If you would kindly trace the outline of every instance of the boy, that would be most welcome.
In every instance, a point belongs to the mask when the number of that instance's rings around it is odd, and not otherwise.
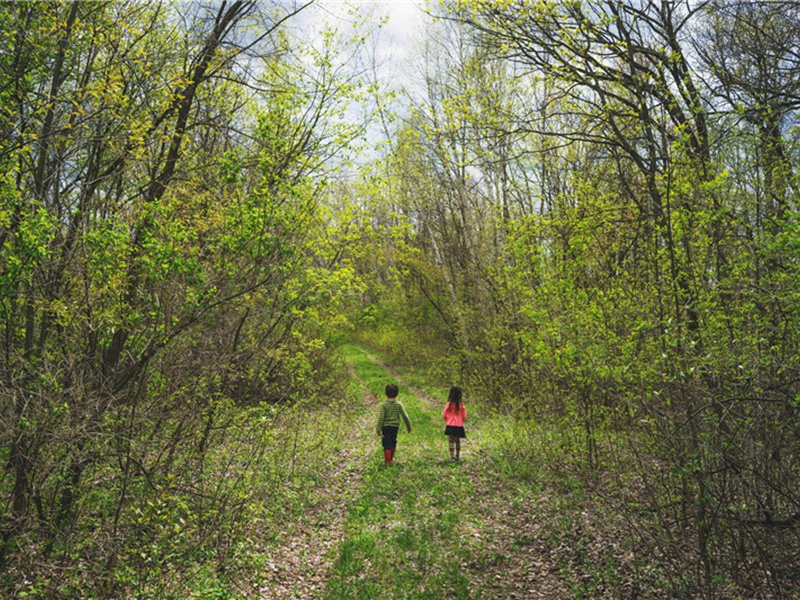
[[[385,466],[390,465],[394,459],[394,454],[396,449],[397,437],[401,417],[405,423],[408,433],[411,433],[411,425],[410,420],[402,403],[396,400],[399,391],[397,384],[390,384],[385,387],[386,400],[380,407],[376,430],[378,435],[382,437],[385,461]]]

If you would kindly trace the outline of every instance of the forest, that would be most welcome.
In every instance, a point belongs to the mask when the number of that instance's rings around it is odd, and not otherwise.
[[[798,599],[800,590],[800,3],[790,0],[430,0],[401,77],[383,51],[387,19],[367,3],[267,0],[162,0],[4,1],[0,2],[0,597],[56,599],[445,598]],[[399,438],[397,464],[386,469],[374,425],[386,383],[396,382],[415,429]],[[441,414],[451,384],[462,387],[468,415],[462,463],[449,464]]]

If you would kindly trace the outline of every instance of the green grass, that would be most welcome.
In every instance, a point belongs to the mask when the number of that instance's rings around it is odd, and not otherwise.
[[[574,431],[486,410],[464,389],[469,421],[464,464],[450,465],[440,412],[449,388],[426,380],[420,370],[397,370],[402,383],[400,397],[415,424],[412,436],[400,435],[397,457],[402,461],[397,468],[382,469],[379,446],[365,476],[360,498],[349,514],[347,535],[326,590],[325,598],[502,598],[519,588],[506,586],[504,572],[517,568],[516,583],[520,584],[520,571],[528,568],[530,552],[543,543],[549,548],[548,563],[563,587],[561,593],[573,598],[609,597],[618,591],[621,575],[615,554],[596,553],[584,535],[580,521],[589,500],[570,435]],[[370,391],[382,400],[384,385],[394,379],[363,348],[347,346],[348,360]],[[502,510],[526,520],[533,509],[538,529],[521,526],[504,547],[492,525],[496,514]],[[493,495],[481,508],[474,506],[475,484]],[[435,404],[415,396],[413,391],[437,399]],[[529,568],[540,569],[540,561]]]
[[[346,529],[324,596],[331,599],[354,599],[367,598],[408,599],[475,598],[470,592],[470,579],[465,565],[471,563],[470,527],[474,517],[470,504],[472,485],[459,464],[450,464],[439,408],[413,395],[401,381],[399,399],[404,404],[412,422],[412,435],[407,435],[401,427],[396,458],[397,465],[384,468],[379,440],[374,435],[375,455],[364,473],[361,493],[350,508]],[[395,380],[358,347],[348,345],[344,350],[347,359],[370,392],[382,400],[384,385]]]
[[[449,387],[425,380],[422,369],[382,368],[370,351],[353,345],[344,348],[345,357],[365,387],[381,401],[385,384],[395,381],[400,385],[400,399],[410,414],[414,430],[409,437],[401,427],[396,467],[384,468],[379,441],[372,430],[364,439],[375,448],[362,475],[362,486],[349,510],[346,527],[323,597],[330,600],[371,598],[402,599],[448,598],[465,599],[524,597],[528,590],[541,589],[556,597],[576,599],[625,597],[632,582],[644,587],[648,579],[630,562],[616,533],[623,531],[604,500],[592,491],[602,473],[585,468],[579,443],[581,431],[569,422],[558,425],[487,410],[464,389],[469,419],[462,463],[450,464],[441,412]],[[662,580],[642,597],[659,597],[665,586]]]

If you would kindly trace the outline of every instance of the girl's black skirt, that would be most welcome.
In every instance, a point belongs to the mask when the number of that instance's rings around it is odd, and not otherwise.
[[[444,433],[449,437],[462,438],[466,438],[465,430],[463,426],[460,427],[456,426],[447,426]]]

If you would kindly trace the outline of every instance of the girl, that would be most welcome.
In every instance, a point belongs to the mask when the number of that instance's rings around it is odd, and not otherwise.
[[[443,415],[446,425],[445,433],[449,438],[450,463],[460,460],[460,453],[461,439],[466,437],[464,426],[464,421],[466,417],[466,410],[462,402],[462,392],[459,386],[454,386],[450,389],[448,401],[444,408]]]

